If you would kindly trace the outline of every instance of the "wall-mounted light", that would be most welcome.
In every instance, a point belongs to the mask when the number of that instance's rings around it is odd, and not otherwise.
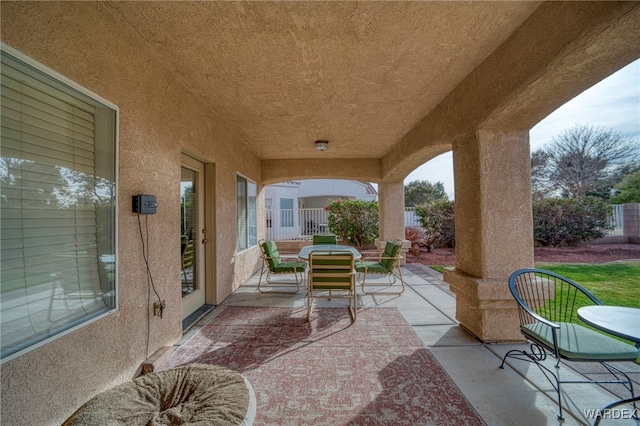
[[[329,141],[325,140],[319,140],[315,141],[315,149],[319,151],[323,151],[327,150]]]

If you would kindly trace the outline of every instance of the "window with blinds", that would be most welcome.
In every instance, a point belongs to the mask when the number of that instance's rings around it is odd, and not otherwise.
[[[2,362],[11,359],[83,324],[107,314],[116,308],[115,170],[116,124],[117,107],[109,105],[41,65],[3,45],[1,60],[0,198],[0,266],[1,270],[0,335]]]
[[[257,184],[237,174],[237,242],[236,251],[244,250],[257,244]]]

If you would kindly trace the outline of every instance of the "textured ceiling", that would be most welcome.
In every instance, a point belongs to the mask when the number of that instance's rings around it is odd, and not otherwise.
[[[108,2],[107,6],[121,19],[135,30],[149,49],[191,90],[214,110],[240,139],[262,159],[327,158],[381,158],[523,22],[539,6],[537,2],[248,2]],[[313,142],[318,139],[329,139],[329,150],[323,153],[314,151]]]

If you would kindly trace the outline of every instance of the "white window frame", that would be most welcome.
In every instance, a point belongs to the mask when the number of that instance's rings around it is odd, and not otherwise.
[[[257,246],[257,186],[256,182],[237,172],[236,177],[236,252],[240,252],[251,248]],[[238,185],[243,180],[245,185],[244,189],[243,200],[240,200],[240,195],[238,192]],[[244,231],[240,228],[242,227],[241,221],[244,221]],[[249,201],[253,198],[253,204]],[[239,205],[243,202],[242,206]]]
[[[51,86],[66,86],[65,92],[71,97],[76,92],[87,97],[107,110],[111,110],[112,121],[109,127],[113,137],[113,163],[109,163],[113,168],[114,195],[113,200],[113,231],[112,235],[113,257],[113,304],[107,311],[92,314],[79,318],[48,336],[43,335],[28,346],[14,352],[10,352],[0,360],[1,364],[7,362],[69,334],[112,314],[119,310],[118,259],[118,180],[119,170],[118,157],[119,135],[119,108],[114,104],[28,56],[0,41],[0,50],[27,66],[32,68],[44,77]]]

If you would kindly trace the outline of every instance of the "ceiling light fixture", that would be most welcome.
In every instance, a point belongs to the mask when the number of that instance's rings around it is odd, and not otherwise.
[[[323,151],[327,150],[329,141],[327,140],[319,140],[315,141],[315,149],[319,151]]]

